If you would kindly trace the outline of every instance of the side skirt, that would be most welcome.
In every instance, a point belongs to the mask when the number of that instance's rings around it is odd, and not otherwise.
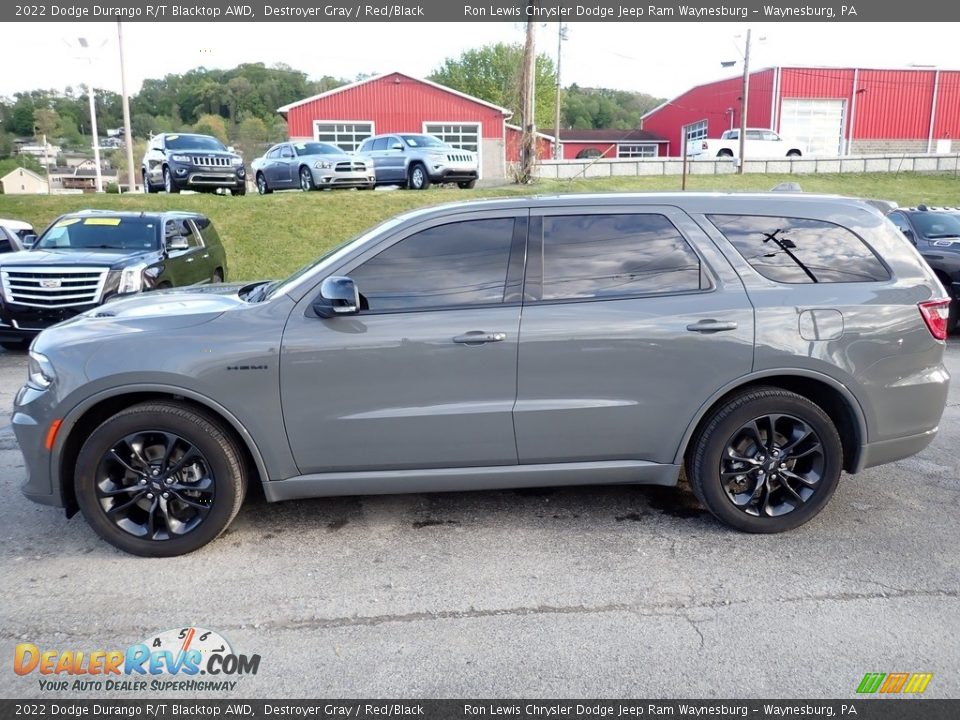
[[[676,485],[681,466],[640,461],[610,461],[606,462],[589,462],[411,470],[347,472],[311,474],[263,483],[266,499],[271,502],[311,497],[485,490],[530,487],[612,484],[644,484],[668,486]]]

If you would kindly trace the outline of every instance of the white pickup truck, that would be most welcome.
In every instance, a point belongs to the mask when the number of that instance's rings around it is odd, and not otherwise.
[[[760,159],[780,157],[801,157],[807,155],[807,149],[803,144],[790,140],[785,140],[772,130],[747,128],[746,133],[745,154],[748,159]],[[719,139],[699,139],[688,142],[687,153],[689,157],[699,159],[730,158],[739,157],[739,129],[732,129],[724,132]]]

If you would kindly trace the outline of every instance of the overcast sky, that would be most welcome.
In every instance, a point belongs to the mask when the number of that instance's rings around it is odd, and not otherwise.
[[[129,91],[136,92],[144,79],[182,72],[198,66],[230,68],[244,62],[285,63],[315,79],[327,75],[352,79],[359,73],[380,73],[396,70],[422,78],[448,57],[456,57],[463,49],[497,41],[520,42],[524,33],[521,25],[508,23],[164,23],[124,23]],[[739,73],[737,69],[721,70],[720,61],[741,60],[738,48],[748,25],[733,23],[593,23],[570,23],[562,63],[562,84],[612,87],[672,98],[694,85]],[[960,66],[958,23],[804,23],[752,24],[754,40],[752,67],[788,64],[875,67],[931,65],[955,69]],[[6,26],[3,43],[7,64],[0,76],[0,95],[9,96],[18,90],[61,88],[86,82],[92,75],[95,85],[120,92],[120,79],[116,23],[19,23]],[[81,34],[98,47],[100,59],[92,68],[74,59],[78,53],[67,45]],[[538,50],[556,55],[557,25],[549,24],[538,27]]]

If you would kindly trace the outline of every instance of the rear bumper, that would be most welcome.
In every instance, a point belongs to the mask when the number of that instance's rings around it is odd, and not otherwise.
[[[925,432],[910,436],[866,444],[860,447],[859,462],[854,472],[859,472],[868,468],[894,462],[914,455],[925,449],[935,438],[939,430],[939,426]]]

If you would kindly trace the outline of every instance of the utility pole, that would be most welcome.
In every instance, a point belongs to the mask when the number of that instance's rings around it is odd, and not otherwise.
[[[100,152],[98,134],[94,93],[92,82],[88,84],[88,95],[91,120],[91,128],[96,172],[95,191],[99,193],[103,192]]]
[[[518,180],[524,184],[532,182],[536,158],[535,94],[535,64],[536,60],[535,47],[535,26],[532,12],[529,11],[526,29],[526,41],[524,51],[522,73],[522,84],[523,130],[521,144],[521,167]],[[527,0],[527,7],[532,8],[537,0]]]
[[[122,103],[127,165],[128,191],[133,193],[136,183],[136,179],[133,152],[133,140],[131,126],[129,98],[127,91],[122,27],[122,23],[118,20],[117,25],[121,77]],[[120,186],[120,180],[118,176],[118,190]]]
[[[561,146],[560,139],[561,117],[561,67],[562,43],[566,38],[567,26],[562,23],[558,23],[558,44],[556,74],[556,96],[553,155],[554,159],[561,159]]]
[[[747,121],[749,82],[749,73],[751,38],[751,31],[748,27],[746,35],[746,40],[744,58],[743,83],[741,103],[741,112],[739,138],[739,163],[737,169],[737,174],[743,174],[745,157],[744,158]]]
[[[48,190],[47,195],[52,194],[50,173],[49,152],[49,147],[46,133],[43,135],[44,157],[44,165],[46,177],[46,181]]]

